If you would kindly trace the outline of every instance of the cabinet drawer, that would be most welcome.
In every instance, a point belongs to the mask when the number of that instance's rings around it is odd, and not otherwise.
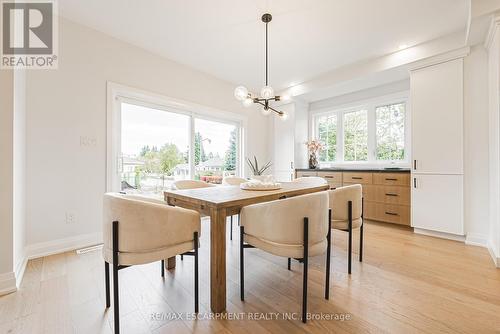
[[[332,188],[337,188],[342,186],[342,172],[319,172],[318,171],[317,176],[324,178],[328,183],[331,189]]]
[[[317,172],[301,171],[297,171],[296,174],[297,174],[297,178],[302,177],[318,176],[317,175],[318,173]]]
[[[399,224],[404,225],[410,225],[410,207],[405,205],[397,205],[380,203],[365,201],[364,204],[364,216],[366,219],[370,219],[379,221]]]
[[[410,205],[410,188],[401,186],[391,186],[371,185],[367,185],[363,187],[364,189],[364,196],[365,200],[370,201],[382,203],[404,205]]]
[[[372,184],[372,173],[354,172],[344,172],[343,175],[343,183],[352,184]]]
[[[410,174],[408,173],[373,173],[373,182],[374,184],[383,185],[387,185],[410,186]]]

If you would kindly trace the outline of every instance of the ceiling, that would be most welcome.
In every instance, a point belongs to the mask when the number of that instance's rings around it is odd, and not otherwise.
[[[270,83],[277,90],[306,81],[338,67],[396,51],[401,43],[411,46],[458,31],[465,31],[468,14],[467,0],[275,0],[271,1],[259,0],[252,1],[236,0],[151,0],[147,1],[131,0],[59,0],[60,14],[64,17],[207,73],[235,84],[241,84],[253,89],[259,89],[264,83],[264,25],[259,19],[264,12],[270,12],[274,17],[269,27]]]

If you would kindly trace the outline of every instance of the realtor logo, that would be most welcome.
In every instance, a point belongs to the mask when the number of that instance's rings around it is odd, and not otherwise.
[[[40,1],[23,2],[2,1],[2,11],[1,15],[2,19],[2,45],[1,68],[36,68],[40,69],[57,68],[57,57],[56,52],[57,48],[57,15],[55,15],[55,2],[50,0]]]

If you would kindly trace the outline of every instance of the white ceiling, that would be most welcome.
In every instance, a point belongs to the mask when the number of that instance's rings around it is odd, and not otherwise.
[[[465,30],[468,14],[467,0],[275,0],[271,1],[259,0],[172,0],[168,1],[156,0],[143,1],[135,0],[59,0],[60,12],[62,16],[176,61],[236,84],[242,84],[254,89],[262,87],[264,79],[264,25],[259,19],[264,12],[270,12],[274,17],[269,27],[270,59],[270,83],[276,90],[308,80],[328,71],[351,63],[397,51],[400,44],[414,45],[458,31]]]

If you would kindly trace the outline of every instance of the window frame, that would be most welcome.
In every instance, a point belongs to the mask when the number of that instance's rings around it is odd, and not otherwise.
[[[371,165],[379,167],[392,166],[405,167],[410,166],[411,148],[411,107],[409,97],[409,92],[405,91],[380,97],[350,103],[316,110],[310,113],[310,125],[309,138],[312,139],[318,138],[319,132],[319,118],[327,116],[336,115],[337,119],[337,143],[336,147],[337,155],[337,160],[333,161],[321,161],[320,165],[338,166],[345,165]],[[405,156],[403,160],[377,160],[376,155],[376,146],[377,142],[376,133],[376,108],[399,103],[405,103],[405,143],[404,148],[405,152]],[[367,113],[368,159],[365,161],[345,161],[344,134],[344,114],[354,112],[366,109]]]
[[[106,150],[106,187],[107,191],[120,191],[120,167],[121,145],[121,104],[126,103],[164,111],[173,113],[182,114],[190,117],[189,136],[190,136],[189,147],[189,155],[190,177],[193,178],[195,174],[194,157],[194,153],[195,119],[200,119],[234,125],[237,127],[237,161],[236,176],[244,175],[244,156],[247,146],[246,129],[248,121],[247,117],[243,115],[217,109],[178,99],[130,87],[112,82],[107,82],[107,112],[106,139],[107,143]]]

